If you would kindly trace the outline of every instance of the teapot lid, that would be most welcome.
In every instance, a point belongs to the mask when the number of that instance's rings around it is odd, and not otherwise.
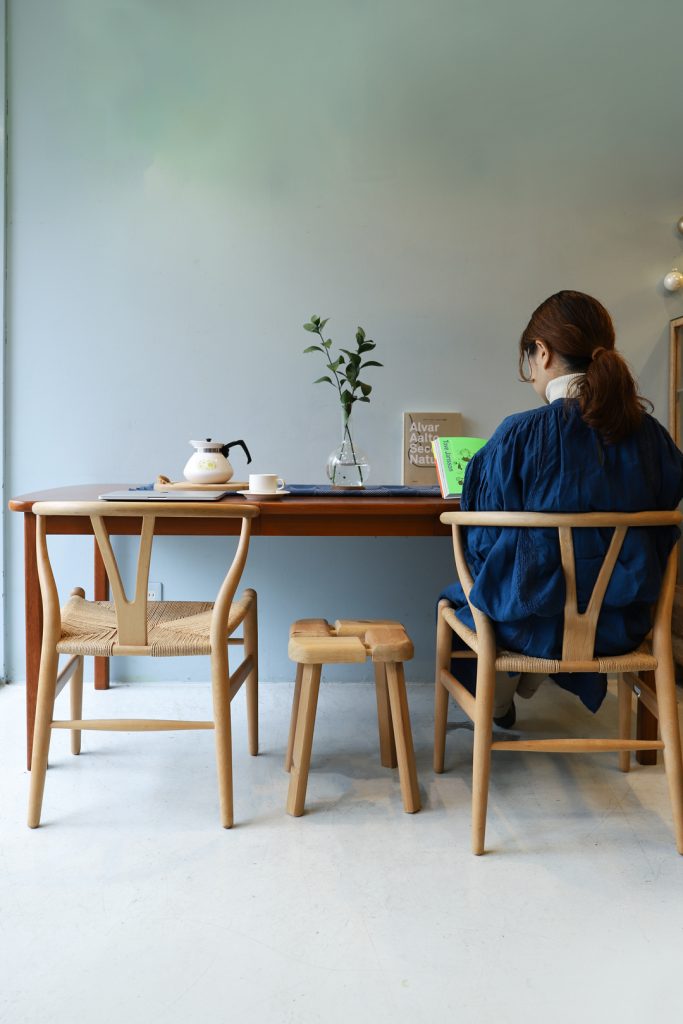
[[[221,451],[225,444],[224,442],[212,440],[210,437],[202,440],[190,440],[189,443],[196,449],[200,451]]]

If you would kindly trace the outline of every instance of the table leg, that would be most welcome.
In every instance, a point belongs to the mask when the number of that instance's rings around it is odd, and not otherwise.
[[[30,771],[32,753],[34,725],[36,709],[43,622],[41,597],[36,554],[36,516],[31,512],[24,512],[25,599],[26,661],[26,714],[27,736],[27,767]]]
[[[636,729],[636,738],[646,740],[656,740],[658,736],[658,720],[638,699],[637,704]],[[639,764],[646,765],[657,765],[657,750],[641,750],[636,752],[636,759]],[[654,672],[640,672],[641,685],[650,688],[654,693]]]
[[[94,539],[94,600],[99,601],[106,601],[109,597],[109,584],[104,564],[96,539]],[[95,690],[105,690],[109,688],[109,658],[95,656],[94,661]]]

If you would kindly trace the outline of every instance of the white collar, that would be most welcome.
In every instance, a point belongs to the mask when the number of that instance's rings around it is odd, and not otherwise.
[[[570,386],[574,381],[585,375],[581,373],[572,373],[559,376],[550,380],[546,388],[546,398],[549,404],[559,399],[566,397]]]

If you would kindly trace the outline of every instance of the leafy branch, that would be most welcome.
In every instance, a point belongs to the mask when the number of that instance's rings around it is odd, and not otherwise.
[[[344,420],[348,421],[353,405],[357,401],[369,403],[372,386],[359,379],[361,371],[369,367],[379,367],[383,365],[375,360],[362,358],[376,347],[375,342],[367,338],[363,328],[359,326],[356,332],[356,351],[342,348],[334,359],[331,353],[332,339],[325,339],[323,332],[329,318],[322,319],[314,314],[308,323],[303,324],[304,330],[318,335],[321,343],[311,345],[304,349],[304,353],[321,352],[326,360],[326,368],[332,376],[326,375],[318,378],[314,383],[328,383],[337,389],[344,414]]]

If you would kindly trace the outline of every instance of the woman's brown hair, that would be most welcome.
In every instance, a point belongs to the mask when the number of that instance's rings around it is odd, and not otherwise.
[[[519,354],[520,379],[527,381],[531,378],[524,373],[524,362],[536,350],[536,340],[542,340],[565,365],[568,373],[585,374],[573,382],[567,397],[577,399],[583,420],[598,432],[605,442],[614,443],[626,438],[639,427],[644,412],[652,407],[651,403],[639,395],[636,383],[625,360],[616,350],[614,328],[610,315],[599,301],[581,292],[563,290],[546,299],[534,312],[520,339]]]

